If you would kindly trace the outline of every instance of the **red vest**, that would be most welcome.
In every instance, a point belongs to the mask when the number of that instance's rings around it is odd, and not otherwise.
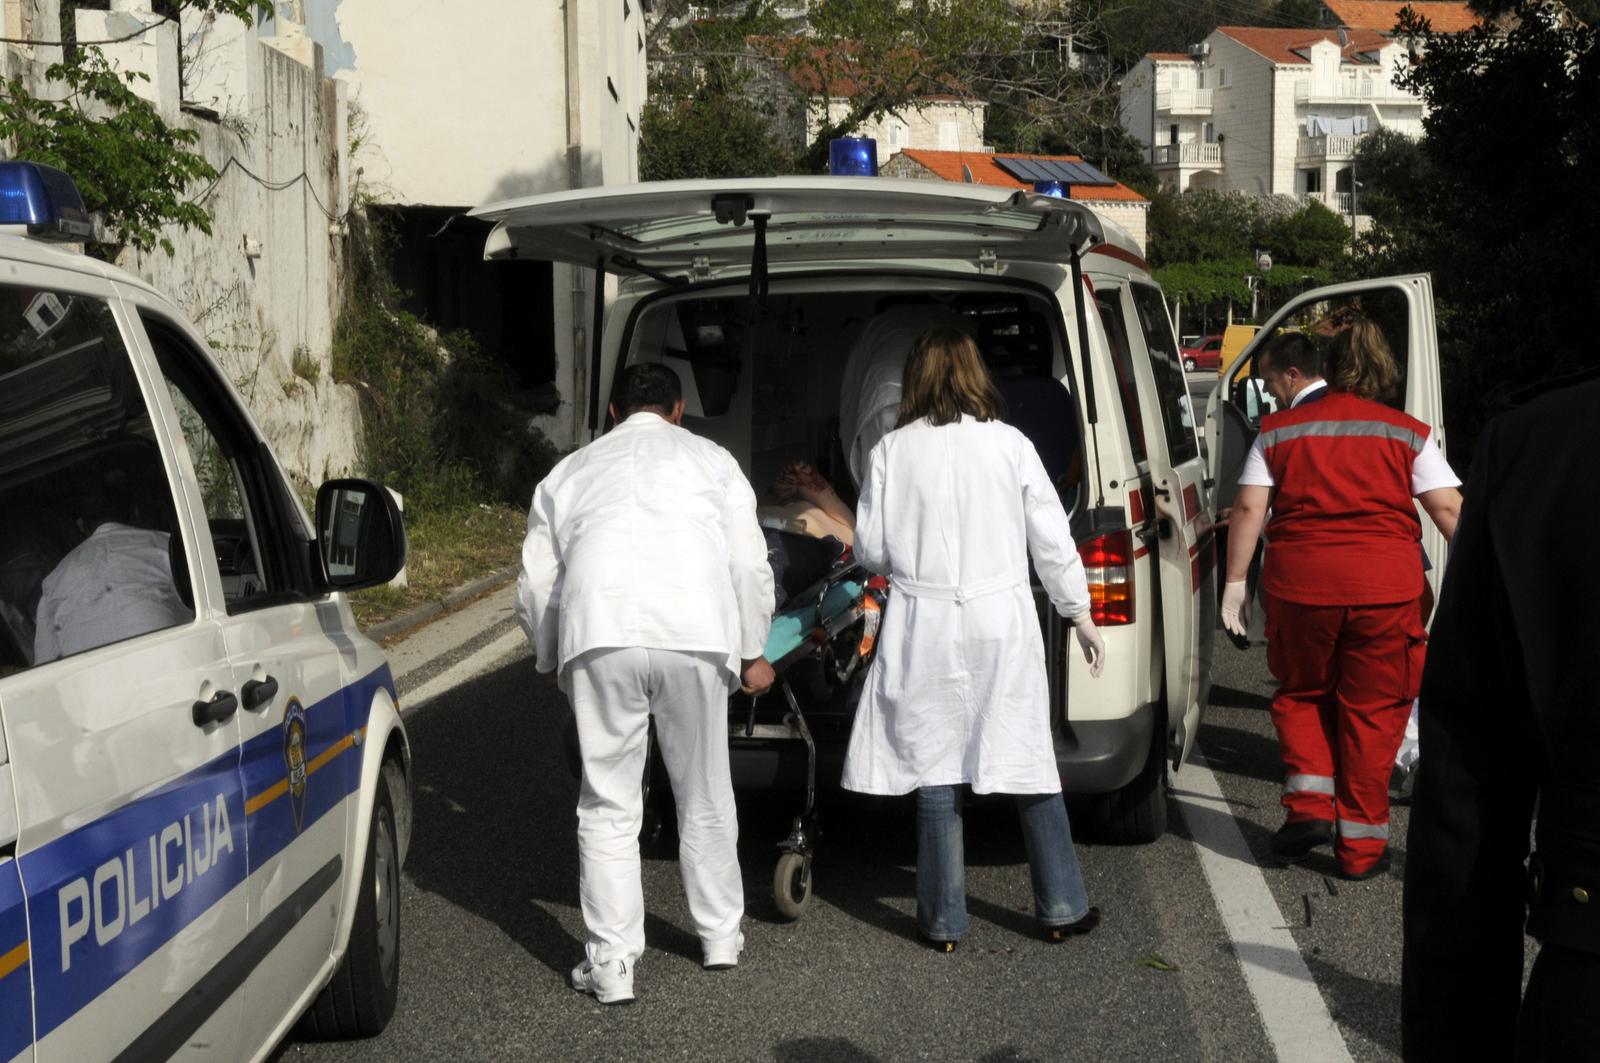
[[[1412,468],[1416,457],[1428,440],[1430,428],[1418,420],[1375,401],[1332,391],[1317,400],[1269,416],[1262,421],[1261,435],[1266,461],[1276,486],[1262,576],[1264,590],[1280,598],[1309,605],[1369,605],[1404,602],[1418,598],[1422,592],[1421,528],[1412,493]]]

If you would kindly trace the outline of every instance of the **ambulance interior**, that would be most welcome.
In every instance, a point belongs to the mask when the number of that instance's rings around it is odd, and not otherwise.
[[[836,281],[775,281],[765,300],[753,299],[743,286],[660,299],[646,307],[635,321],[625,361],[662,361],[677,370],[685,392],[685,427],[726,447],[737,458],[761,499],[788,463],[800,461],[814,465],[847,503],[854,504],[858,487],[847,470],[840,418],[841,385],[860,336],[876,316],[926,306],[931,324],[955,314],[978,343],[1006,406],[1008,420],[1033,439],[1069,513],[1077,509],[1082,492],[1081,415],[1068,387],[1060,339],[1061,315],[1051,302],[1038,294],[991,285],[931,284],[925,280],[889,282],[877,277],[872,287],[843,287]]]

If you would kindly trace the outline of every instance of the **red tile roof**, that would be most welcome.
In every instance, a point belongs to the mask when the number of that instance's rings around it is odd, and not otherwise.
[[[947,181],[964,182],[963,166],[968,167],[974,183],[1003,187],[1032,189],[1031,182],[1022,181],[1000,167],[995,160],[1009,158],[1044,161],[1085,162],[1081,156],[949,151],[907,148],[900,153]],[[1145,203],[1145,197],[1120,183],[1109,186],[1073,185],[1068,192],[1071,200],[1086,201]]]
[[[1392,31],[1396,23],[1399,10],[1406,5],[1406,0],[1324,0],[1325,6],[1345,27],[1375,30],[1386,34]],[[1438,0],[1410,0],[1410,6],[1427,19],[1436,32],[1451,33],[1469,30],[1480,20],[1467,3]]]
[[[1305,65],[1310,62],[1305,50],[1315,43],[1325,40],[1337,42],[1339,32],[1334,29],[1272,29],[1251,27],[1226,26],[1217,28],[1219,32],[1277,64],[1292,65]],[[1356,28],[1347,33],[1347,43],[1342,50],[1341,57],[1343,61],[1358,61],[1357,56],[1363,53],[1375,52],[1391,42],[1384,35],[1373,30]]]
[[[1188,53],[1174,52],[1154,52],[1147,53],[1147,57],[1154,61],[1167,62],[1187,62],[1192,61],[1192,57]]]

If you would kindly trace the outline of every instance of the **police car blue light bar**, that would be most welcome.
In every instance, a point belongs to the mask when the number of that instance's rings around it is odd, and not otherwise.
[[[843,137],[830,140],[828,172],[832,175],[863,176],[876,177],[878,170],[875,138]]]
[[[88,240],[93,237],[94,227],[74,182],[65,172],[36,163],[7,161],[0,163],[0,226],[24,227],[28,235],[68,241]]]
[[[1070,187],[1064,182],[1057,180],[1038,180],[1033,183],[1034,191],[1041,194],[1061,198],[1069,198]]]

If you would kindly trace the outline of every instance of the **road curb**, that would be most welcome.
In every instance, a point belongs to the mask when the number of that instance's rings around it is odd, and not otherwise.
[[[520,566],[513,564],[498,569],[484,576],[452,589],[435,601],[425,603],[399,615],[366,628],[363,633],[374,641],[385,643],[410,632],[442,616],[479,597],[511,582],[518,574]]]

